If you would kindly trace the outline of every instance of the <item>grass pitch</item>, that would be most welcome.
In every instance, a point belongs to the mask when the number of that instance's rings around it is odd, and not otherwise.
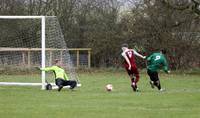
[[[160,92],[156,89],[151,89],[150,87],[148,78],[146,74],[141,74],[141,78],[138,85],[141,92],[136,93],[131,90],[130,85],[130,81],[128,77],[125,72],[113,73],[115,72],[95,72],[91,73],[81,73],[80,78],[82,85],[82,87],[72,91],[68,89],[63,89],[60,93],[55,90],[49,91],[43,91],[36,87],[32,87],[0,86],[0,118],[70,118],[200,118],[200,75],[191,75],[173,74],[169,75],[163,74],[160,75],[162,87],[167,90],[164,92]],[[31,81],[35,81],[39,80],[39,75],[0,75],[0,81],[13,81],[18,80],[23,81],[27,81],[27,79]],[[105,91],[105,85],[109,83],[113,84],[114,90],[110,92]]]

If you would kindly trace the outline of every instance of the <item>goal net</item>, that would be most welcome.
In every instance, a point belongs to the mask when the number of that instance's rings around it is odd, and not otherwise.
[[[47,66],[52,66],[55,60],[60,60],[63,66],[66,70],[70,79],[78,81],[78,78],[76,74],[75,69],[73,66],[67,46],[57,18],[56,17],[38,16],[0,16],[0,36],[1,34],[0,41],[0,70],[4,72],[12,71],[13,73],[17,72],[22,73],[29,71],[36,71],[35,67],[41,67],[43,68]],[[32,79],[34,77],[28,76],[23,80],[21,82],[20,79],[14,79],[7,82],[6,77],[4,80],[0,80],[0,85],[18,85],[25,86],[23,85],[32,86],[41,86],[45,90],[46,81],[54,82],[54,80],[52,75],[41,71],[41,77],[36,78]],[[77,85],[80,86],[80,84]]]

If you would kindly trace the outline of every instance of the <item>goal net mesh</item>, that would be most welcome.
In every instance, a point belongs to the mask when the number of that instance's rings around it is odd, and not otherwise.
[[[33,67],[41,67],[41,63],[42,58],[41,53],[42,48],[41,47],[42,23],[40,18],[36,19],[13,19],[5,19],[7,18],[2,19],[0,18],[0,54],[0,69],[1,73],[17,72],[36,71]],[[73,80],[78,80],[77,76],[76,75],[75,69],[73,66],[67,46],[57,18],[55,17],[45,17],[45,66],[51,66],[53,65],[55,60],[60,60],[62,64],[63,67],[65,68],[69,78]],[[46,74],[46,79],[51,78],[52,83],[53,81],[52,80],[53,76],[49,76],[49,74]],[[41,79],[37,78],[38,82],[41,82]],[[29,82],[28,76],[25,81]],[[7,81],[6,78],[4,80],[0,80],[0,82],[3,81]],[[19,80],[15,79],[14,81],[16,82]]]

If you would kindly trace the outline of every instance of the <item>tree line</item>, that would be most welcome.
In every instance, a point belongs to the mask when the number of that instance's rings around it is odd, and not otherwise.
[[[92,65],[96,67],[100,67],[119,66],[121,62],[120,53],[122,52],[120,47],[122,43],[128,43],[130,47],[134,48],[138,51],[146,55],[148,55],[160,49],[166,49],[168,53],[167,57],[169,61],[169,65],[174,69],[180,69],[200,67],[200,2],[197,0],[0,0],[0,15],[38,15],[57,16],[59,20],[68,48],[83,48],[87,47],[92,48]],[[144,66],[144,62],[138,61],[140,67]]]

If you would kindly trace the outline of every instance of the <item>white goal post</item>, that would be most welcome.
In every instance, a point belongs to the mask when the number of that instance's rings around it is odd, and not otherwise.
[[[45,68],[46,64],[46,50],[45,52],[46,46],[46,18],[54,18],[58,19],[54,16],[0,16],[0,21],[1,19],[8,20],[18,20],[23,19],[21,20],[32,19],[36,19],[40,20],[41,30],[40,28],[41,35],[40,33],[41,42],[40,46],[41,50],[41,62],[40,66],[43,68]],[[10,82],[0,82],[0,85],[13,85],[28,86],[28,85],[33,86],[42,86],[42,88],[40,89],[44,90],[45,88],[46,82],[45,77],[45,73],[43,70],[41,73],[41,81],[43,82],[39,83],[26,83]],[[63,35],[60,31],[59,34],[59,35],[62,35],[62,36],[59,37],[64,38]],[[68,52],[66,52],[67,54],[68,55],[64,57],[70,58]],[[74,70],[72,71],[71,70],[74,68],[70,67],[70,70],[71,72],[74,72]],[[73,73],[69,75],[71,75],[72,76],[77,76],[73,74],[76,74],[74,73]],[[65,44],[64,46],[66,49],[67,51],[67,48]],[[60,26],[56,26],[59,27],[60,29]],[[81,84],[77,85],[80,86],[80,85]],[[55,23],[58,24],[60,23]],[[63,43],[62,41],[61,44]],[[57,33],[56,35],[58,35]],[[55,40],[57,40],[56,38]],[[64,40],[63,38],[62,40]],[[70,77],[72,78],[74,77]],[[71,62],[70,63],[71,65]]]

